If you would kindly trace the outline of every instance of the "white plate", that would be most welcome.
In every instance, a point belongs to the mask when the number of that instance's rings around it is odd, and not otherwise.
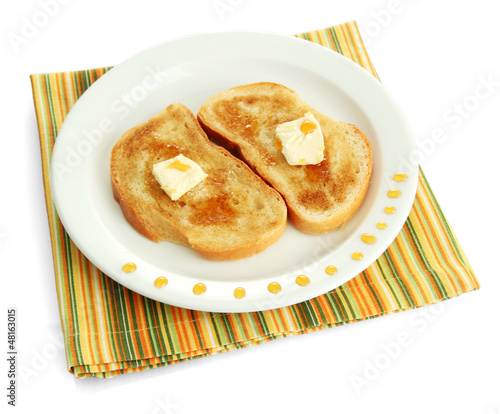
[[[343,284],[364,270],[380,256],[398,234],[410,211],[416,190],[419,169],[411,161],[415,156],[414,138],[403,114],[386,89],[367,71],[341,55],[311,42],[288,36],[253,32],[223,32],[184,37],[150,48],[115,67],[97,81],[82,95],[68,115],[56,140],[51,163],[51,185],[56,209],[67,232],[84,255],[106,274],[127,288],[153,299],[173,305],[198,310],[224,312],[256,311],[290,305],[315,297]],[[126,130],[146,120],[173,102],[182,102],[196,114],[202,103],[215,93],[234,86],[258,81],[271,81],[281,83],[297,91],[301,97],[322,112],[336,119],[357,125],[370,139],[373,149],[374,166],[372,181],[364,204],[345,228],[318,236],[302,234],[289,223],[283,237],[265,251],[250,258],[232,262],[210,262],[186,247],[167,242],[154,243],[137,233],[126,221],[112,195],[109,170],[110,154],[115,143]],[[377,243],[367,244],[360,240],[363,233],[375,234]],[[136,263],[138,269],[133,273],[123,273],[122,266],[128,262]],[[156,288],[153,281],[161,275],[169,280],[166,287]],[[193,294],[193,285],[203,282],[207,291],[200,295]],[[306,287],[295,283],[298,275],[306,275],[311,281]],[[275,295],[267,290],[271,282],[279,283],[282,291]],[[394,182],[392,175],[403,172],[409,176],[405,182]],[[241,299],[234,298],[234,289],[243,287],[247,295]],[[401,191],[400,198],[388,198],[387,191],[394,188]],[[335,266],[338,272],[331,276],[324,271],[329,266]],[[384,208],[390,205],[396,207],[395,214],[385,214]],[[387,222],[386,230],[376,229],[377,222]],[[353,252],[362,252],[362,260],[352,259]]]

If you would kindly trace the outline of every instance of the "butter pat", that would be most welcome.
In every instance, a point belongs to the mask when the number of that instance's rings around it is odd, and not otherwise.
[[[290,165],[307,165],[320,163],[324,158],[324,139],[319,122],[315,118],[311,112],[307,112],[304,117],[278,125],[276,129],[276,145],[281,151]]]
[[[153,175],[163,189],[171,199],[175,201],[181,197],[187,192],[193,188],[207,177],[198,164],[181,154],[168,160],[157,163],[153,165]]]

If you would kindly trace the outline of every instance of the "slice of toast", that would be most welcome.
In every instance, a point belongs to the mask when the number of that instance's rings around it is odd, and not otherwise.
[[[127,131],[114,146],[111,156],[111,177],[114,197],[119,204],[126,219],[139,233],[156,242],[166,240],[189,246],[206,258],[214,260],[234,260],[250,256],[262,251],[281,237],[285,229],[287,217],[286,205],[278,193],[253,173],[251,169],[224,149],[210,142],[190,110],[181,104],[172,104],[149,120]],[[199,165],[207,177],[177,200],[173,201],[164,191],[153,175],[153,164],[176,157],[180,153]]]
[[[212,141],[224,147],[243,160],[260,176],[282,195],[287,205],[290,218],[297,228],[305,232],[316,234],[331,231],[346,223],[362,205],[369,186],[373,163],[371,146],[369,140],[356,126],[337,121],[319,112],[300,98],[296,92],[280,84],[265,82],[239,86],[216,94],[203,104],[197,116],[200,124]],[[306,112],[311,112],[318,121],[324,136],[325,148],[323,161],[315,165],[290,165],[276,145],[276,127],[280,124],[303,117]]]

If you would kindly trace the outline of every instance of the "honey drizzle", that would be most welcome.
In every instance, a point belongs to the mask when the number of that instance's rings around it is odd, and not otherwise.
[[[354,252],[352,255],[352,259],[357,260],[361,260],[363,258],[363,254],[360,252]]]
[[[127,263],[122,266],[122,271],[126,273],[130,273],[134,272],[137,268],[137,266],[135,263],[131,262]]]
[[[374,244],[377,240],[377,239],[374,235],[367,233],[366,233],[362,235],[361,238],[362,241],[367,244]]]
[[[193,288],[193,293],[196,295],[200,295],[206,292],[206,286],[202,283],[197,283]]]
[[[167,286],[168,282],[167,278],[163,277],[158,277],[154,282],[154,286],[159,289],[164,287]]]
[[[234,297],[237,299],[241,299],[245,297],[246,296],[246,292],[244,288],[240,287],[239,287],[234,290]]]
[[[282,289],[280,284],[276,282],[271,282],[268,286],[268,291],[271,293],[276,294],[280,292],[281,290]]]
[[[388,191],[387,195],[391,198],[397,198],[401,196],[402,192],[399,190],[396,189],[392,189]]]
[[[400,173],[398,174],[394,174],[393,179],[397,182],[402,182],[407,180],[409,175]]]
[[[296,284],[303,287],[307,286],[310,282],[310,279],[305,275],[298,275],[296,279]]]

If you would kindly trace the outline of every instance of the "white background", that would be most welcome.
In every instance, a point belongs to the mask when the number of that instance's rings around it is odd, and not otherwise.
[[[499,24],[494,0],[457,1],[449,0],[304,1],[225,0],[59,1],[46,21],[20,45],[12,42],[13,35],[23,36],[23,26],[44,12],[44,0],[1,3],[1,67],[0,206],[1,342],[1,412],[7,404],[6,328],[8,307],[18,308],[18,365],[30,372],[18,381],[17,412],[32,413],[43,407],[57,413],[120,412],[131,413],[328,412],[359,413],[374,412],[500,414],[499,272],[497,263],[500,231],[498,213],[500,136],[497,121],[500,99]],[[48,227],[44,202],[39,145],[29,79],[31,73],[66,71],[114,65],[143,49],[182,35],[211,31],[248,29],[290,34],[322,28],[356,19],[378,74],[407,114],[423,154],[422,167],[480,282],[481,289],[438,305],[286,339],[171,366],[104,380],[94,379],[78,380],[68,373],[62,345]],[[445,129],[447,140],[433,147],[428,143],[436,129]],[[489,81],[489,90],[480,84]]]

